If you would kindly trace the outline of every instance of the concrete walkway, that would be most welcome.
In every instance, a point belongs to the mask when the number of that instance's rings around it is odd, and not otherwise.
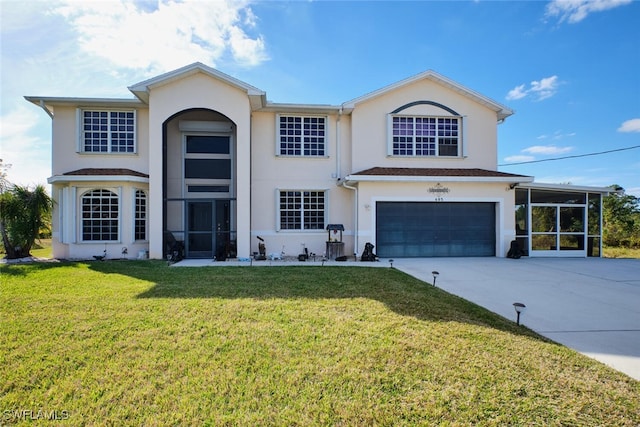
[[[430,258],[426,259],[399,259],[394,262],[395,267],[426,282],[433,283],[432,270],[440,273],[436,281],[436,286],[515,321],[516,317],[513,302],[520,302],[526,305],[526,310],[521,316],[521,323],[540,334],[602,362],[640,381],[640,260],[588,258],[522,258],[518,260],[502,258]]]

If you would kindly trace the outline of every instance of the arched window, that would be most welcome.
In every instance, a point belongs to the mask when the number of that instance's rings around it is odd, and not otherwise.
[[[136,190],[135,193],[135,240],[146,240],[147,216],[147,200],[145,192],[142,190]]]
[[[111,191],[104,189],[98,189],[85,193],[82,197],[82,241],[118,241],[119,217],[119,204],[118,195]]]

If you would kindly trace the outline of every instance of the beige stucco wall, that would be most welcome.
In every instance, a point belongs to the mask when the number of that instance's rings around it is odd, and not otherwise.
[[[144,108],[136,108],[137,128],[137,153],[130,154],[126,153],[78,153],[81,123],[78,123],[78,116],[77,109],[82,107],[55,106],[52,134],[52,138],[54,142],[52,149],[52,175],[58,175],[83,168],[124,168],[147,174],[149,167],[148,158],[149,154],[148,117],[148,110]],[[101,109],[97,107],[89,107],[88,109]]]
[[[148,201],[148,185],[143,182],[136,182],[114,181],[110,182],[86,181],[87,182],[61,183],[52,185],[52,196],[56,202],[52,216],[52,223],[54,231],[52,242],[52,254],[55,259],[91,259],[95,255],[103,255],[103,251],[107,249],[107,259],[118,259],[122,258],[133,259],[138,258],[140,250],[146,252],[148,248],[148,241],[136,241],[134,236],[135,206],[135,190],[142,190],[146,192]],[[106,189],[113,192],[119,196],[120,203],[119,208],[119,241],[104,243],[82,242],[82,219],[81,215],[82,197],[85,193],[95,189]],[[127,249],[127,255],[122,254],[123,247]],[[151,216],[147,211],[147,217]]]
[[[132,229],[129,225],[129,218],[133,218],[132,211],[132,193],[137,188],[147,191],[148,185],[144,183],[111,182],[105,183],[87,181],[80,183],[57,183],[52,186],[52,197],[55,201],[52,216],[53,237],[52,242],[53,257],[64,259],[90,259],[94,255],[100,255],[105,248],[104,243],[98,244],[81,242],[80,233],[81,222],[79,208],[79,193],[98,188],[115,188],[121,195],[121,214],[128,221],[121,223],[120,241],[107,244],[108,257],[120,259],[122,247],[127,247],[129,259],[137,257],[138,251],[147,249],[147,242],[134,242]],[[75,106],[67,106],[55,105],[54,110],[54,119],[52,125],[52,173],[53,177],[84,168],[124,168],[147,174],[149,169],[148,120],[148,109],[135,107],[137,124],[136,133],[137,152],[132,154],[124,153],[86,153],[80,152],[81,127],[79,110],[86,108],[81,105]],[[91,106],[85,109],[92,110],[103,108]]]
[[[149,166],[150,174],[151,212],[162,213],[162,151],[163,123],[176,114],[188,109],[201,108],[220,112],[236,124],[236,157],[238,165],[250,165],[250,109],[249,100],[246,92],[202,73],[198,73],[151,89],[149,101],[149,129],[150,147]],[[250,255],[250,216],[249,211],[250,201],[250,171],[248,167],[237,169],[236,177],[237,191],[237,232],[238,256],[245,257]],[[162,215],[153,215],[150,224],[151,235],[149,251],[152,258],[162,258]]]
[[[352,142],[352,173],[373,167],[481,168],[495,170],[497,166],[497,115],[492,110],[465,97],[456,92],[436,84],[429,80],[422,80],[357,104],[352,114],[351,138]],[[464,136],[462,152],[466,155],[454,158],[441,157],[419,158],[388,156],[388,118],[390,113],[400,107],[415,101],[433,101],[448,107],[463,116]],[[426,115],[451,116],[446,110],[430,105],[417,105],[397,113],[403,115]]]
[[[349,146],[344,136],[349,134],[344,128],[345,117],[341,117],[338,126],[338,115],[328,115],[327,150],[325,157],[302,157],[276,156],[278,140],[276,133],[277,112],[254,112],[252,118],[252,159],[251,169],[252,179],[251,196],[253,209],[251,221],[252,237],[252,251],[257,251],[257,236],[264,238],[267,252],[284,252],[289,256],[295,256],[302,253],[304,246],[311,252],[321,255],[325,253],[327,237],[327,231],[278,230],[278,190],[322,190],[327,192],[328,205],[326,223],[340,223],[346,227],[342,237],[345,244],[345,254],[353,254],[353,225],[353,193],[337,185],[339,175],[348,159]]]
[[[501,257],[505,256],[511,241],[515,239],[514,191],[510,189],[508,183],[440,182],[441,186],[448,188],[449,192],[444,195],[439,194],[443,202],[489,202],[496,203],[496,256]],[[358,184],[358,226],[359,232],[357,237],[359,251],[363,250],[366,242],[370,242],[376,245],[376,202],[388,201],[436,202],[436,195],[429,192],[429,188],[436,186],[439,182],[405,182],[400,183],[386,182],[380,183],[362,182]]]

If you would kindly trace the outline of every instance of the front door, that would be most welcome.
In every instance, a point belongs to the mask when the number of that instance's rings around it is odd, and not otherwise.
[[[229,256],[232,249],[230,245],[230,200],[199,200],[197,201],[188,201],[187,206],[187,223],[186,256],[189,258],[216,258],[220,260],[224,260]]]

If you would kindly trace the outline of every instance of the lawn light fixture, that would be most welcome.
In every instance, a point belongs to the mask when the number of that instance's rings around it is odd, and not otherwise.
[[[393,265],[394,259],[389,259],[390,267],[391,268],[393,268]]]
[[[432,271],[433,279],[433,286],[436,286],[436,280],[440,273],[437,271]]]
[[[526,309],[526,308],[525,304],[518,302],[514,302],[516,303],[513,303],[514,308],[517,314],[517,325],[520,325],[520,316]]]

